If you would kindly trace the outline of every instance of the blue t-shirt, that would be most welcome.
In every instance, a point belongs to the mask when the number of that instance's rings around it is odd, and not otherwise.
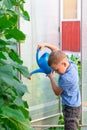
[[[79,86],[78,79],[78,69],[76,64],[72,62],[70,62],[70,66],[69,67],[64,74],[60,75],[59,78],[58,85],[63,91],[61,95],[62,99],[62,103],[63,105],[67,105],[73,107],[77,107],[81,105],[81,99]]]

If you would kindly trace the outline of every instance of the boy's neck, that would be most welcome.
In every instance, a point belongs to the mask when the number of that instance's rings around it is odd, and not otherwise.
[[[69,68],[70,64],[70,62],[67,62],[66,70]]]

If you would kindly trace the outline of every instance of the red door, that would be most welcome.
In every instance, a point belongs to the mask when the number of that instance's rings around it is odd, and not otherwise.
[[[62,50],[66,50],[76,52],[80,52],[80,21],[67,21],[69,22],[65,21],[67,22],[62,22]]]

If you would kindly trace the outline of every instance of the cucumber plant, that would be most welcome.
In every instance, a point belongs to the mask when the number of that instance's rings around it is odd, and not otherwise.
[[[15,48],[17,47],[19,43],[24,42],[26,35],[22,32],[18,26],[20,18],[21,17],[24,19],[29,21],[30,19],[28,12],[24,9],[24,5],[25,1],[23,0],[0,0],[0,130],[31,130],[32,128],[30,124],[30,120],[31,120],[28,109],[29,107],[29,106],[26,100],[23,100],[23,96],[27,91],[28,93],[27,87],[18,77],[18,73],[28,78],[29,76],[28,68],[25,66],[23,66],[23,61],[20,57],[18,53]]]

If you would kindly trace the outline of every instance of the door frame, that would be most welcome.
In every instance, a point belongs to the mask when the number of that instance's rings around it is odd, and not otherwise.
[[[60,0],[59,3],[60,7],[59,8],[60,15],[58,16],[60,16],[59,21],[60,19],[60,49],[62,49],[62,22],[69,21],[80,21],[80,25],[81,23],[81,1],[83,0],[77,0],[77,18],[75,19],[64,19],[63,16],[63,4],[64,0]],[[80,28],[80,30],[81,30],[81,29]]]

